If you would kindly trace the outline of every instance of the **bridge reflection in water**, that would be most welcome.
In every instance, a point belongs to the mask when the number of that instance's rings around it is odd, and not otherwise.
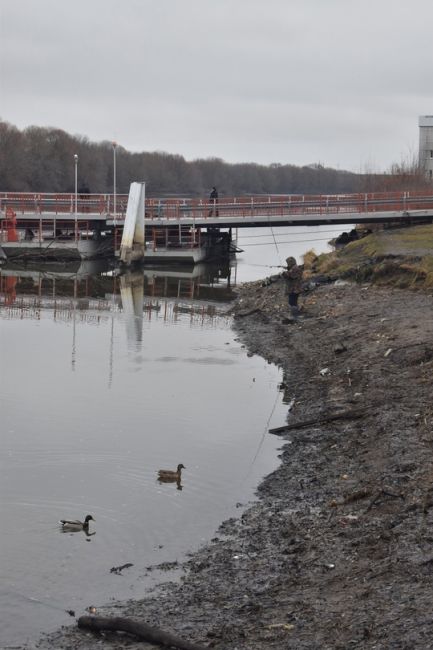
[[[218,317],[221,313],[217,303],[228,302],[233,298],[232,283],[236,281],[236,267],[228,264],[222,267],[202,264],[177,268],[147,268],[119,275],[113,272],[104,260],[96,260],[59,264],[33,265],[29,263],[24,266],[9,264],[0,266],[0,308],[4,317],[40,318],[42,309],[51,314],[54,320],[71,320],[78,314],[81,321],[92,322],[108,318],[110,313],[123,312],[136,330],[136,319],[150,319],[156,316],[165,320],[176,320],[178,313],[188,313],[193,317]]]
[[[117,315],[124,321],[128,348],[135,349],[142,341],[144,322],[156,319],[174,323],[181,317],[188,315],[190,324],[199,327],[222,324],[227,325],[226,305],[222,306],[233,298],[231,278],[236,276],[236,267],[228,265],[224,267],[201,265],[195,265],[188,269],[183,266],[179,269],[158,268],[148,269],[117,275],[111,271],[103,259],[62,264],[30,265],[20,266],[13,264],[0,266],[0,318],[21,319],[38,319],[50,317],[55,321],[69,322],[72,326],[71,357],[71,369],[75,371],[77,360],[77,325],[84,324],[96,325],[111,322],[108,383],[110,388],[113,380],[113,360],[115,319]]]

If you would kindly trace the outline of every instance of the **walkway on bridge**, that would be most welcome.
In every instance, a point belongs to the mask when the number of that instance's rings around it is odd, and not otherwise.
[[[432,192],[411,192],[367,193],[332,195],[309,195],[221,197],[218,202],[207,199],[167,199],[145,198],[145,221],[151,225],[165,227],[177,225],[224,228],[231,227],[310,225],[397,221],[414,221],[433,218],[433,189]],[[82,225],[103,221],[107,227],[123,226],[128,202],[128,195],[116,195],[116,202],[113,195],[101,194],[78,195],[72,194],[26,193],[1,192],[0,197],[0,221],[5,222],[12,213],[16,216],[17,224],[24,227],[30,222],[68,222],[75,221]],[[116,203],[117,215],[112,211]]]

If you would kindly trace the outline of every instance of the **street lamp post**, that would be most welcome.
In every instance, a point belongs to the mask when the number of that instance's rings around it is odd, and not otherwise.
[[[75,173],[75,212],[74,210],[75,216],[75,240],[77,240],[77,192],[78,170],[78,155],[76,154],[74,155]]]
[[[116,176],[116,154],[117,144],[114,140],[112,143],[113,149],[113,204],[114,220],[114,224],[116,224],[117,212],[117,199]]]

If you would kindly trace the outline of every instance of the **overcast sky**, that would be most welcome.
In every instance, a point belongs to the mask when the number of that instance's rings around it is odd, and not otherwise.
[[[418,153],[418,115],[433,114],[433,0],[73,0],[0,0],[0,118],[21,128],[32,125],[57,127],[95,141],[115,140],[130,151],[164,151],[181,154],[189,160],[200,157],[219,157],[229,162],[287,163],[301,165],[319,162],[327,166],[356,171],[381,171]]]

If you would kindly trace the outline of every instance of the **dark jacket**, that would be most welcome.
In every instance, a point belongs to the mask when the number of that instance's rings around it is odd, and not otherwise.
[[[303,270],[301,266],[295,265],[290,268],[284,271],[281,274],[285,281],[285,291],[286,295],[293,293],[301,293],[302,289]]]

